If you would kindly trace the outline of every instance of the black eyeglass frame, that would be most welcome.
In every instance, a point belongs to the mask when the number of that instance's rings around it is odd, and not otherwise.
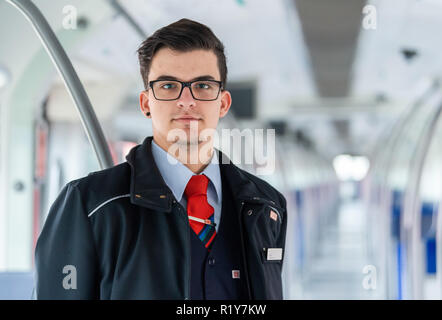
[[[224,89],[223,87],[223,83],[222,81],[214,80],[197,80],[189,82],[185,82],[177,80],[170,80],[160,79],[158,80],[154,80],[149,82],[149,86],[152,90],[154,96],[156,100],[163,101],[172,101],[177,100],[180,98],[183,91],[185,87],[189,87],[190,92],[193,98],[193,99],[201,101],[213,101],[219,98],[219,93]],[[181,83],[181,90],[177,98],[173,99],[158,99],[155,94],[153,87],[154,83],[159,82],[161,81],[170,81],[177,82]],[[194,97],[191,85],[196,82],[202,82],[200,81],[209,82],[214,82],[218,84],[219,84],[219,89],[216,98],[212,99],[199,99]]]

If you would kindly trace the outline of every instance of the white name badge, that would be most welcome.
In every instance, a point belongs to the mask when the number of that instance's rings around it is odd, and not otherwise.
[[[267,260],[282,260],[282,255],[283,249],[281,248],[268,248],[267,251]]]

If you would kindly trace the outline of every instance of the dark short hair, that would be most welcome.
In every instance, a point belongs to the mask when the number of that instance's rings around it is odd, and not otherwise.
[[[161,48],[166,47],[176,51],[186,52],[197,49],[212,50],[217,57],[219,70],[223,87],[225,87],[227,76],[227,71],[226,58],[224,52],[224,45],[206,25],[187,19],[181,19],[158,30],[144,41],[137,50],[139,61],[141,74],[145,89],[148,89],[148,77],[153,56]]]

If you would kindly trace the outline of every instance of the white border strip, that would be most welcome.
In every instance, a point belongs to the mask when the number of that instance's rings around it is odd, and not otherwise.
[[[92,216],[95,212],[108,203],[114,200],[125,197],[130,197],[130,194],[127,194],[123,195],[117,196],[106,201],[101,204],[96,208],[89,214],[88,213],[88,217]]]

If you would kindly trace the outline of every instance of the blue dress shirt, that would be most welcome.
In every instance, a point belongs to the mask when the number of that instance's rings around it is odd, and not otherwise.
[[[194,173],[188,168],[174,157],[157,145],[153,139],[152,141],[152,152],[154,160],[165,182],[172,192],[179,203],[187,210],[187,201],[186,197],[182,197],[188,182]],[[214,209],[214,220],[217,233],[221,216],[222,195],[221,177],[217,152],[215,148],[210,162],[200,174],[204,174],[209,178],[209,182],[207,192],[207,198],[209,203]]]

